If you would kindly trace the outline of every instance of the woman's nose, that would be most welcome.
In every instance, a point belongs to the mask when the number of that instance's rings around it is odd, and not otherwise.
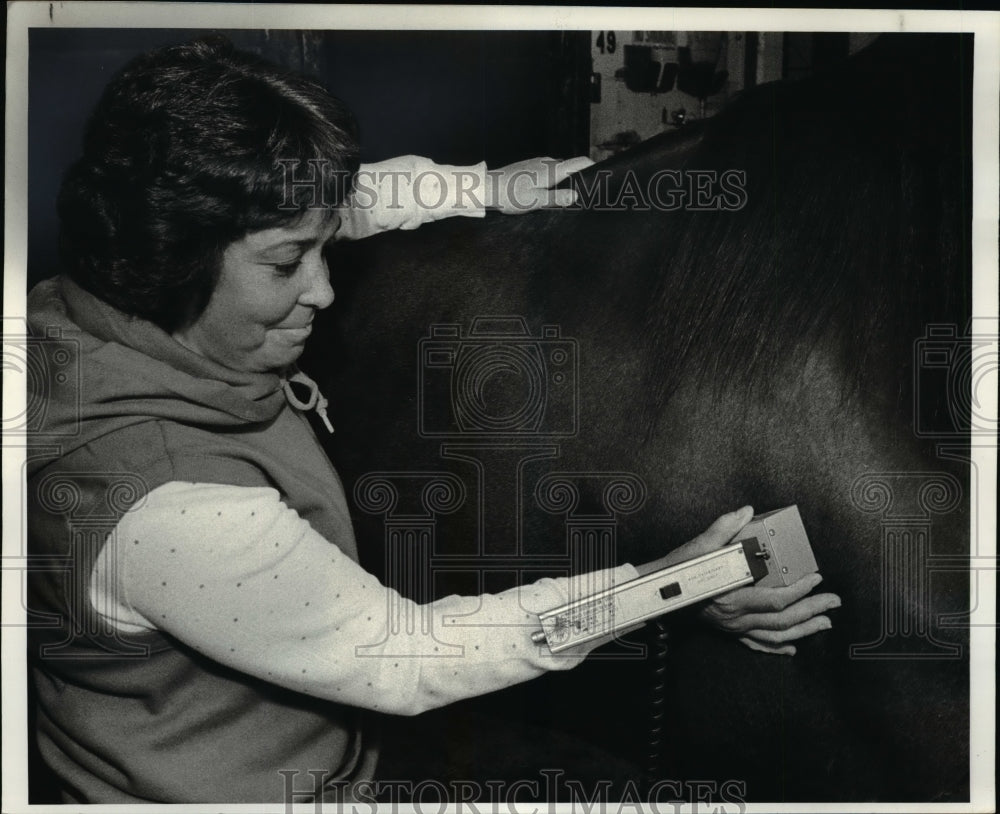
[[[306,286],[299,300],[302,304],[319,309],[324,309],[334,302],[335,294],[329,280],[329,271],[325,259],[321,257],[309,262]]]

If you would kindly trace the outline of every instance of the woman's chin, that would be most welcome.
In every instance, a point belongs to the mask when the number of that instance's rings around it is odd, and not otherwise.
[[[304,344],[298,344],[281,348],[269,348],[248,361],[243,369],[255,372],[270,373],[280,372],[297,361],[304,351]]]

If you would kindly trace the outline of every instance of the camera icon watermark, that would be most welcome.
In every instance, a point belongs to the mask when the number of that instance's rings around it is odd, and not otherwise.
[[[997,429],[998,349],[1000,345],[1000,327],[995,319],[975,319],[964,334],[953,324],[936,324],[928,326],[924,335],[914,344],[914,429],[918,437],[946,440],[967,438],[971,435],[996,437]]]
[[[539,336],[531,336],[524,318],[517,316],[475,317],[466,336],[458,324],[431,325],[430,335],[419,340],[418,431],[422,437],[526,439],[575,436],[578,428],[578,356],[575,340],[561,337],[558,326],[544,325]]]
[[[519,628],[524,647],[539,628],[537,601],[545,596],[528,588],[543,576],[563,577],[570,602],[612,587],[618,551],[618,528],[621,517],[639,510],[646,498],[646,486],[638,476],[623,472],[554,472],[542,462],[560,457],[559,441],[578,433],[579,359],[577,340],[562,336],[559,326],[546,325],[534,336],[521,316],[475,316],[466,334],[459,324],[433,324],[418,342],[418,433],[422,438],[441,439],[438,456],[461,467],[457,472],[412,471],[372,472],[360,477],[353,490],[353,504],[360,512],[383,517],[388,616],[382,640],[356,649],[358,656],[396,657],[394,637],[404,631],[423,640],[421,655],[440,657],[464,655],[462,641],[473,644],[503,628]],[[438,587],[458,578],[480,599],[436,617],[428,601]],[[591,658],[643,658],[645,647],[619,639],[611,624],[603,654]],[[485,596],[495,594],[498,584],[518,605],[513,616],[494,617]],[[456,528],[467,545],[437,547],[438,535]],[[552,516],[562,517],[562,541],[555,532]],[[457,516],[442,525],[438,520],[453,513]],[[401,597],[419,597],[422,605]]]
[[[4,399],[4,410],[2,418],[2,432],[5,437],[32,435],[39,438],[75,436],[79,433],[80,391],[81,376],[78,339],[64,336],[59,328],[49,327],[43,335],[30,334],[25,319],[3,318],[2,369],[6,392],[14,392],[22,382],[26,398],[23,404],[17,399]],[[52,423],[51,406],[55,401],[69,408],[60,415],[61,422],[58,426]]]

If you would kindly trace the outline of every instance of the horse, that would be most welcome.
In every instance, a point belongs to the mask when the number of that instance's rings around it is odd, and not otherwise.
[[[334,247],[329,256],[338,301],[317,324],[303,366],[331,399],[335,432],[326,445],[351,497],[363,562],[377,572],[412,573],[399,586],[423,602],[442,592],[494,590],[550,573],[653,558],[694,536],[718,514],[749,502],[759,511],[797,504],[827,589],[843,597],[830,629],[800,642],[793,658],[755,652],[680,610],[658,632],[621,636],[580,667],[387,726],[399,745],[388,772],[426,778],[529,777],[532,765],[553,768],[534,787],[539,797],[572,801],[575,792],[646,793],[683,801],[958,801],[969,798],[969,502],[969,414],[944,367],[968,360],[971,299],[970,37],[897,34],[808,79],[753,87],[712,118],[658,136],[578,174],[576,206],[515,217],[458,218]],[[400,566],[393,539],[420,551],[425,563]]]

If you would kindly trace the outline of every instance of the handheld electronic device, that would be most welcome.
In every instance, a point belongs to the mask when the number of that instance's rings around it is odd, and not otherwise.
[[[568,603],[539,614],[542,629],[531,637],[536,644],[546,643],[553,654],[593,640],[610,641],[613,637],[637,628],[650,619],[752,583],[769,587],[789,585],[818,568],[797,508],[795,505],[754,516],[732,543],[717,550]]]

